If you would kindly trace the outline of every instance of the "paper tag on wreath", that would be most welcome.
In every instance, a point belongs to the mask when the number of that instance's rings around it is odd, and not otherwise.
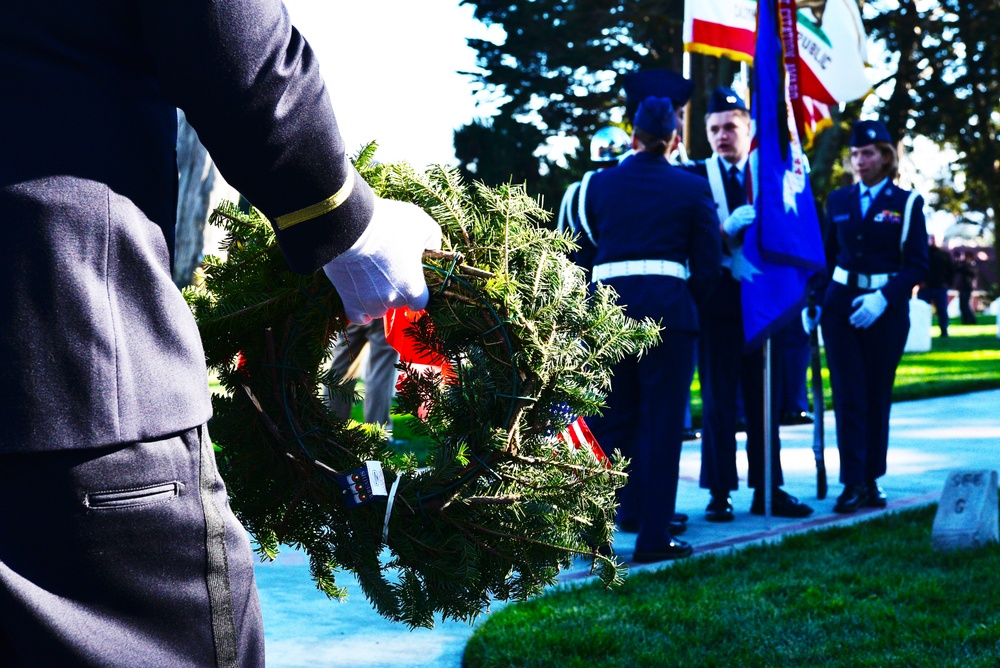
[[[344,493],[345,500],[348,507],[352,508],[367,504],[376,498],[388,496],[385,480],[380,461],[366,461],[363,466],[346,474],[340,475],[336,478]]]

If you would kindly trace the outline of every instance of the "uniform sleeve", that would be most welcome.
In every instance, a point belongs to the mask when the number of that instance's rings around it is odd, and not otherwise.
[[[184,111],[225,179],[268,217],[292,269],[309,274],[351,246],[365,229],[371,217],[374,195],[349,163],[315,54],[293,25],[279,0],[142,0],[135,3],[144,40],[165,97]]]
[[[922,197],[918,195],[915,199],[912,210],[910,223],[907,235],[902,248],[902,266],[900,271],[890,279],[888,283],[882,290],[883,294],[890,304],[905,304],[910,298],[914,286],[923,281],[927,274],[929,266],[929,252],[925,218],[923,211],[924,201]]]
[[[711,194],[707,180],[704,180],[702,189],[695,199],[694,223],[689,252],[689,260],[690,276],[688,282],[692,296],[699,305],[704,304],[714,289],[721,276],[721,249],[720,226],[716,206]]]

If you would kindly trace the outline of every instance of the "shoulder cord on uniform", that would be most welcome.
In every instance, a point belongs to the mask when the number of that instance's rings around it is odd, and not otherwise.
[[[580,183],[580,190],[578,208],[578,219],[583,232],[584,232],[592,245],[597,246],[596,242],[590,228],[585,211],[586,191],[590,179],[594,173],[593,171],[587,171],[584,175]]]
[[[572,232],[576,232],[571,213],[573,198],[580,186],[580,182],[573,182],[567,189],[562,200],[559,211],[557,225],[557,231],[561,233],[568,229]]]
[[[916,191],[911,191],[906,202],[900,241],[900,251],[903,253],[910,226],[912,211],[916,199],[918,195]]]
[[[724,222],[730,216],[721,170],[717,159],[714,156],[704,162],[712,194],[717,206],[717,211],[720,222]]]

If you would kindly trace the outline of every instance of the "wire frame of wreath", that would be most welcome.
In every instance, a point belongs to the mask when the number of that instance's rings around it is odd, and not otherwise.
[[[489,314],[492,325],[479,332],[478,336],[485,345],[489,337],[499,337],[510,360],[514,358],[514,349],[507,323],[483,294],[462,275],[480,278],[492,278],[491,272],[461,264],[462,254],[437,251],[426,251],[425,258],[444,259],[449,261],[447,269],[424,263],[423,268],[440,276],[441,282],[434,294],[435,298],[454,299],[480,307]],[[303,428],[294,412],[295,398],[290,395],[289,372],[306,372],[291,363],[290,356],[300,338],[300,323],[308,314],[303,310],[291,326],[281,359],[263,366],[276,367],[280,374],[281,399],[285,420],[294,442],[310,463],[331,481],[340,473],[317,458],[307,443],[308,437],[322,429],[317,426]],[[429,493],[416,492],[416,499],[422,513],[426,502],[447,496],[455,490],[476,479],[485,472],[499,479],[499,475],[490,468],[491,460],[498,454],[495,450],[482,456],[474,451],[469,453],[475,463],[456,479],[449,482],[439,489]],[[509,400],[504,427],[510,429],[519,402],[534,403],[538,399],[534,397],[522,396],[518,393],[521,383],[516,365],[511,364],[508,393],[496,393],[497,398]],[[301,291],[307,297],[306,308],[319,309],[326,318],[333,319],[333,315],[318,298],[302,288]],[[461,292],[455,292],[454,287],[460,288]],[[334,289],[330,285],[324,292]]]

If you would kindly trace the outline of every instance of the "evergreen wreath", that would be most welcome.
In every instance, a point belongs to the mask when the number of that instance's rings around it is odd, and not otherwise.
[[[414,626],[433,626],[435,615],[469,621],[488,609],[491,600],[525,599],[542,592],[575,557],[588,558],[606,586],[621,582],[621,564],[602,548],[612,541],[616,489],[625,483],[624,462],[617,452],[601,463],[585,450],[574,451],[555,440],[575,416],[597,414],[609,388],[611,365],[656,343],[658,327],[652,322],[627,319],[610,287],[588,292],[583,271],[569,260],[573,239],[543,227],[548,215],[520,186],[465,184],[454,170],[435,166],[421,174],[407,164],[377,164],[372,143],[355,157],[356,167],[378,196],[417,203],[442,225],[444,251],[425,253],[425,275],[432,295],[425,315],[410,328],[418,348],[445,357],[452,373],[403,364],[397,399],[398,411],[418,416],[420,429],[432,443],[426,462],[390,447],[380,427],[336,419],[320,397],[323,384],[347,392],[324,368],[333,336],[346,325],[340,299],[322,272],[302,277],[288,270],[269,223],[259,214],[226,202],[213,213],[211,222],[226,229],[226,259],[206,257],[205,281],[186,292],[202,333],[207,361],[226,393],[213,397],[214,415],[210,427],[235,512],[256,541],[259,555],[274,559],[281,544],[296,546],[308,555],[311,574],[321,591],[339,600],[345,592],[335,584],[335,571],[346,568],[356,575],[365,594],[382,616]],[[388,485],[399,482],[388,518],[386,497],[349,509],[334,476],[360,468],[366,460],[380,460]]]

